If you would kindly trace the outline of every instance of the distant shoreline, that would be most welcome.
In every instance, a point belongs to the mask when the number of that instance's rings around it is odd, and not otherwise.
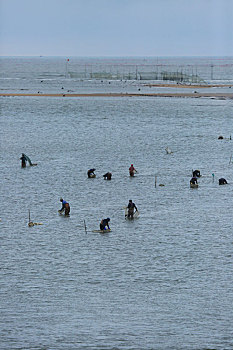
[[[73,94],[69,93],[65,93],[61,94],[57,93],[51,94],[53,93],[0,93],[0,97],[64,97],[120,97],[169,97],[186,98],[184,97],[199,98],[204,97],[208,98],[229,99],[233,99],[233,93],[221,93],[217,92],[205,93],[195,92],[189,93],[183,92],[185,93],[178,92],[180,93],[171,93],[165,92],[167,93],[77,93]]]

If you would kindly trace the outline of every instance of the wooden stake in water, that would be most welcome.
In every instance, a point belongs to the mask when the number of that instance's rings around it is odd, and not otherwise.
[[[86,224],[84,219],[84,226],[85,232],[87,235],[87,229]]]
[[[156,188],[157,180],[157,176],[155,174],[155,186]]]
[[[29,219],[28,226],[31,227],[35,225],[33,224],[35,223],[31,222],[30,215],[30,208],[29,210]]]
[[[67,59],[66,62],[66,76],[64,77],[68,78],[68,65],[69,59]]]
[[[211,80],[213,80],[213,70],[214,66],[215,65],[211,64]]]
[[[232,154],[230,158],[229,164],[231,164],[232,160]]]

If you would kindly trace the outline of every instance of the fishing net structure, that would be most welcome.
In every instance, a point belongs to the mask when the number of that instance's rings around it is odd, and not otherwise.
[[[181,64],[183,65],[161,63],[155,64],[129,64],[125,63],[117,64],[105,63],[104,65],[99,63],[95,63],[76,65],[75,63],[69,66],[67,73],[68,78],[107,80],[142,80],[147,81],[151,80],[156,81],[170,81],[178,83],[191,83],[206,84],[206,82],[211,80],[220,81],[223,79],[230,79],[229,72],[231,72],[233,78],[233,66],[231,63],[221,64],[211,64],[207,63],[193,64]],[[225,76],[227,71],[229,76]]]

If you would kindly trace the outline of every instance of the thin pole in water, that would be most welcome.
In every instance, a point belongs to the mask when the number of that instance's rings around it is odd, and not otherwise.
[[[85,232],[87,235],[87,229],[86,224],[84,219],[84,226]]]
[[[157,176],[155,174],[155,186],[156,188],[157,180]]]
[[[30,219],[30,209],[28,210],[29,214],[29,224],[31,220]]]
[[[215,65],[211,64],[211,80],[213,80],[213,70],[214,66]]]
[[[64,77],[68,78],[68,65],[69,59],[67,59],[66,62],[66,76]]]
[[[232,160],[232,154],[230,158],[229,164],[231,164]]]

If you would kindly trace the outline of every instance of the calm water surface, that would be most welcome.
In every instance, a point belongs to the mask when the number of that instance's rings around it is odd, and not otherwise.
[[[46,350],[77,349],[136,349],[232,349],[232,317],[233,289],[232,267],[233,164],[228,164],[233,150],[233,141],[217,139],[220,134],[228,138],[233,132],[233,102],[228,100],[169,98],[77,98],[15,97],[1,99],[1,152],[0,157],[2,210],[0,223],[1,259],[0,323],[1,349],[7,350],[18,349]],[[132,198],[140,212],[140,217],[132,221],[125,220],[123,208]],[[103,235],[94,232],[102,218],[111,217],[111,233]],[[58,216],[60,195],[71,204],[71,218]],[[201,169],[202,176],[197,190],[189,189],[189,183],[192,169]],[[27,154],[38,166],[21,169],[19,159],[22,152]],[[36,222],[43,222],[43,226],[27,227],[29,208],[31,212],[31,219]],[[128,177],[128,168],[132,162],[139,173],[133,178]],[[96,179],[88,179],[86,173],[91,166],[96,168]],[[225,177],[229,183],[226,187],[217,185],[219,177]],[[102,175],[109,170],[113,175],[111,181],[104,181]],[[174,153],[169,155],[164,151],[168,145]],[[87,225],[87,235],[84,229],[84,219]]]

